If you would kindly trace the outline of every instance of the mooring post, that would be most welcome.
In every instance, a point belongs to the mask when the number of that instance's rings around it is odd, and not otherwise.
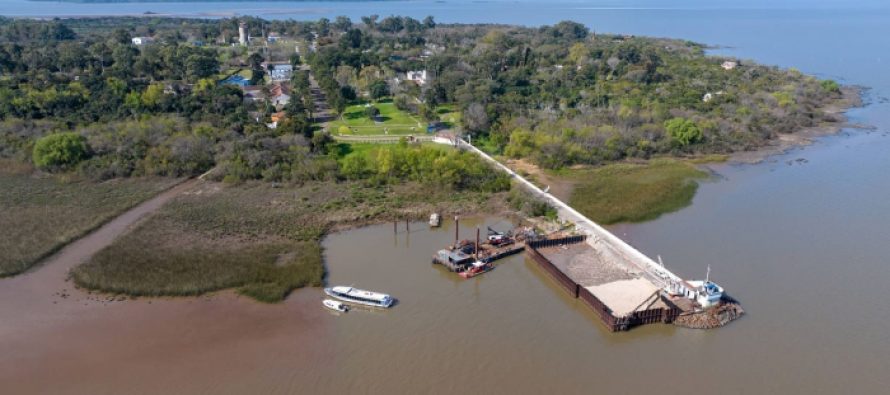
[[[410,232],[409,218],[405,220],[406,226],[406,232]]]
[[[454,246],[457,247],[459,242],[459,218],[457,215],[454,217],[455,223],[455,241]]]
[[[393,225],[394,233],[395,234],[397,234],[397,221],[394,221]]]
[[[478,252],[480,240],[480,230],[477,226],[476,233],[476,238],[474,254],[474,258],[478,261]]]

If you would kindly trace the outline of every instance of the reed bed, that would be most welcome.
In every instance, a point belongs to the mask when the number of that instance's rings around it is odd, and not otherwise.
[[[683,161],[667,159],[657,159],[644,164],[613,164],[594,169],[576,171],[568,176],[577,182],[571,196],[570,204],[576,209],[598,223],[611,224],[622,222],[640,222],[654,219],[665,213],[673,212],[690,204],[698,187],[697,181],[708,177],[708,173],[689,163]]]
[[[239,293],[264,302],[280,302],[295,288],[322,285],[325,272],[320,238],[331,231],[373,222],[426,216],[433,211],[444,213],[469,213],[497,207],[502,195],[457,193],[424,190],[415,185],[374,187],[358,183],[314,183],[301,186],[283,186],[260,182],[252,182],[234,186],[205,182],[173,200],[127,235],[123,236],[72,272],[75,284],[88,289],[135,296],[192,296],[214,291],[234,288]]]
[[[0,247],[0,277],[14,275],[25,271],[67,244],[103,224],[121,213],[173,185],[177,180],[158,178],[138,178],[113,180],[99,183],[59,176],[35,175],[28,169],[0,166]]]

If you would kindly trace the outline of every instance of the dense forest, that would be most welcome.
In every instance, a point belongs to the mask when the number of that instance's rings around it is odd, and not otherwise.
[[[836,82],[819,80],[797,72],[705,55],[701,44],[675,40],[596,34],[581,24],[569,22],[535,28],[494,25],[442,25],[428,19],[369,16],[355,22],[345,17],[313,22],[269,21],[253,18],[206,20],[162,18],[105,18],[41,21],[0,18],[0,157],[31,162],[48,171],[74,171],[95,179],[145,175],[187,176],[217,168],[216,177],[230,180],[259,179],[302,182],[321,179],[364,178],[386,183],[384,175],[424,179],[408,172],[380,171],[382,156],[343,160],[337,145],[314,116],[310,85],[310,72],[337,117],[350,104],[364,98],[392,100],[399,108],[425,120],[437,121],[436,107],[448,103],[463,114],[453,132],[471,135],[490,151],[531,161],[548,168],[666,155],[730,152],[755,148],[774,136],[832,120],[822,109],[842,95]],[[297,69],[287,83],[294,99],[278,110],[270,101],[247,100],[246,89],[220,82],[244,70],[252,85],[268,79],[261,65],[270,60],[285,60]],[[239,26],[243,21],[250,35],[262,39],[272,31],[293,41],[290,54],[268,43],[239,45]],[[471,179],[478,168],[459,168],[459,161],[440,158],[438,162]],[[412,70],[425,70],[430,78],[422,84],[406,84],[403,75]],[[266,127],[272,114],[280,110],[288,116],[277,129]],[[136,45],[133,37],[152,37],[151,45]],[[474,184],[448,179],[455,188]],[[413,154],[398,153],[398,158],[414,158]]]

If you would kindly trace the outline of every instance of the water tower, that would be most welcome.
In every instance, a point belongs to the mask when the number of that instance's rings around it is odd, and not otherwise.
[[[240,23],[239,24],[239,43],[242,45],[247,45],[248,38],[247,31],[247,24],[243,22],[242,22]]]

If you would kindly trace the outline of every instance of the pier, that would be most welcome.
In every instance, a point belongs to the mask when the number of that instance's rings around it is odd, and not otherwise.
[[[693,328],[710,328],[720,326],[742,315],[743,311],[736,301],[724,294],[723,289],[707,277],[702,281],[685,280],[591,220],[564,202],[540,188],[484,152],[460,139],[435,138],[433,142],[450,145],[475,153],[498,169],[506,173],[534,196],[556,208],[559,220],[573,224],[576,237],[553,237],[543,240],[529,240],[522,245],[530,258],[572,296],[579,299],[593,310],[610,331],[622,331],[638,325],[657,323],[672,323]]]

